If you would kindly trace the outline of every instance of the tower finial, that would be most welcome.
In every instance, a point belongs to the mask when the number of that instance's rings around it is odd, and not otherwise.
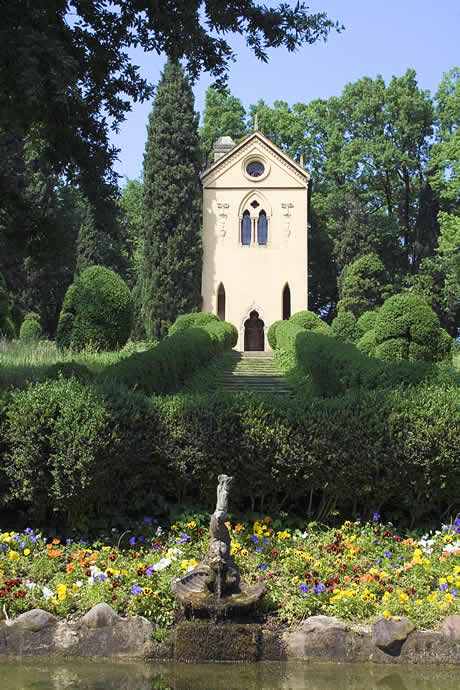
[[[302,168],[304,167],[304,160],[303,153],[300,154],[300,159],[299,163]]]
[[[256,111],[254,118],[254,131],[257,131],[258,129],[258,115]]]

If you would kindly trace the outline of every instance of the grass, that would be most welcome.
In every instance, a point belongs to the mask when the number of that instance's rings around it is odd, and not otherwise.
[[[46,340],[41,340],[34,342],[24,342],[19,340],[9,341],[0,338],[0,390],[22,388],[32,381],[46,380],[51,366],[67,363],[74,363],[87,368],[91,374],[99,374],[107,367],[137,351],[143,351],[147,345],[143,343],[129,343],[121,350],[117,352],[97,352],[89,347],[81,352],[74,352],[70,350],[59,350],[54,342]]]

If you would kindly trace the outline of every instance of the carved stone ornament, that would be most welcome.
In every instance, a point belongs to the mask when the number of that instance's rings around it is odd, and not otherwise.
[[[287,240],[291,233],[291,227],[290,223],[292,215],[291,211],[294,207],[294,204],[291,202],[287,203],[282,203],[281,206],[282,210],[282,214],[284,218],[285,223],[284,234]]]
[[[227,213],[227,209],[229,208],[229,204],[220,202],[217,204],[218,212],[218,233],[221,238],[225,237],[226,233],[225,227],[228,216]]]
[[[216,509],[211,517],[210,526],[211,533],[210,548],[200,567],[195,568],[186,573],[183,577],[174,579],[171,584],[172,591],[177,601],[185,607],[186,613],[206,616],[227,615],[228,613],[243,612],[253,607],[265,594],[266,588],[263,583],[250,587],[240,581],[239,570],[231,554],[231,540],[229,531],[226,525],[229,496],[233,478],[223,474],[218,476],[217,499]]]

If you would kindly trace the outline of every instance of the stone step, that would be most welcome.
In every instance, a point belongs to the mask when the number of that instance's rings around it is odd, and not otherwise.
[[[212,390],[223,390],[227,392],[249,392],[291,395],[292,391],[284,375],[280,370],[275,360],[272,352],[235,352],[221,372],[216,378]]]

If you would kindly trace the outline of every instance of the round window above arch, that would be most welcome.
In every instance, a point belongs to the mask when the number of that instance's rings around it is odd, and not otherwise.
[[[266,178],[270,171],[270,164],[261,156],[256,154],[248,157],[242,162],[242,171],[246,178],[254,182],[257,182]]]

